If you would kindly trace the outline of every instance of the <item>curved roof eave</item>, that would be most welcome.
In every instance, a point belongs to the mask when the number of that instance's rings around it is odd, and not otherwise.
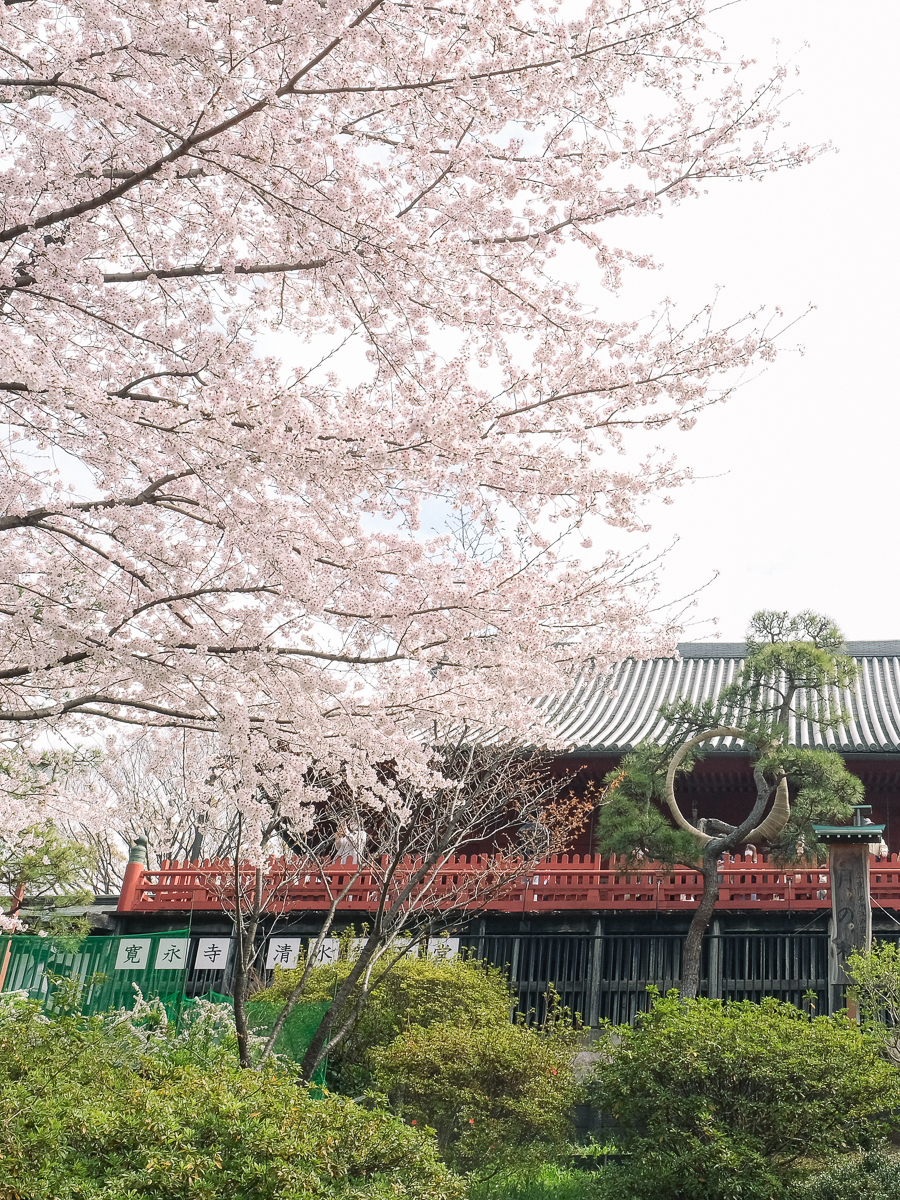
[[[592,676],[587,666],[569,693],[553,700],[547,705],[558,733],[570,746],[569,753],[619,755],[661,734],[660,704],[686,696],[695,700],[713,698],[734,676],[744,662],[744,643],[685,643],[678,646],[678,658],[624,661],[602,676]],[[791,744],[833,749],[844,754],[900,754],[900,640],[890,641],[847,642],[847,651],[861,667],[855,685],[829,697],[829,705],[847,714],[847,722],[823,731],[808,715],[795,716],[792,721]],[[745,753],[743,744],[734,739],[720,739],[710,750],[715,753]]]

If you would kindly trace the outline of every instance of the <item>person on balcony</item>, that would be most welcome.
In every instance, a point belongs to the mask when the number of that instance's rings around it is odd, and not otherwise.
[[[367,834],[361,826],[354,824],[348,825],[342,824],[338,828],[335,835],[335,857],[340,860],[350,860],[355,863],[359,861],[363,854],[367,841]]]

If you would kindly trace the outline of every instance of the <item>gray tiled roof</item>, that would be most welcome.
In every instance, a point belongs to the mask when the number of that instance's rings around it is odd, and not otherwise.
[[[568,694],[545,704],[545,712],[573,751],[621,753],[644,739],[661,736],[663,725],[658,713],[660,703],[686,696],[696,701],[713,697],[740,671],[744,653],[744,643],[686,643],[679,646],[679,659],[629,660],[616,666],[610,674],[601,677],[586,667]],[[855,685],[839,694],[836,688],[830,699],[835,709],[849,714],[847,722],[824,732],[807,719],[794,718],[791,741],[795,745],[833,748],[845,753],[900,753],[900,641],[847,642],[847,651],[860,662],[860,670]],[[709,749],[740,752],[742,745],[733,739],[721,739]]]

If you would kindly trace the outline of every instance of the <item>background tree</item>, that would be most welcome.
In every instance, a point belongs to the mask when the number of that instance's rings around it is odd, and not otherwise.
[[[846,970],[853,984],[848,990],[849,997],[856,1001],[861,1019],[875,1037],[889,1061],[900,1067],[900,946],[893,942],[881,941],[873,944],[869,950],[854,950],[848,958]]]
[[[28,926],[58,933],[88,931],[84,921],[60,918],[53,910],[62,907],[89,903],[93,898],[91,887],[96,875],[95,848],[84,835],[97,833],[98,806],[93,798],[85,797],[82,788],[96,763],[96,754],[44,750],[34,757],[19,753],[15,748],[1,747],[0,752],[0,806],[5,805],[5,813],[0,818],[0,897],[9,905],[7,915],[0,914],[0,930],[18,931],[22,928],[21,909],[28,906]],[[30,811],[34,819],[30,825],[21,825],[21,814]]]
[[[793,617],[785,612],[759,611],[751,619],[743,668],[735,680],[715,697],[698,705],[684,698],[660,709],[667,726],[658,744],[641,744],[607,779],[612,795],[600,811],[596,828],[597,844],[606,852],[636,856],[639,852],[664,863],[700,864],[704,888],[683,947],[682,995],[695,997],[699,987],[702,940],[719,896],[719,858],[745,844],[764,845],[786,860],[815,852],[814,820],[848,820],[852,804],[862,801],[863,787],[836,752],[790,746],[792,720],[803,716],[825,731],[846,719],[833,702],[833,690],[846,688],[855,678],[856,664],[846,653],[842,633],[830,619],[807,610]],[[750,754],[756,797],[745,819],[736,827],[713,816],[690,822],[680,808],[674,791],[678,776],[690,770],[704,751],[731,738]]]
[[[467,720],[519,734],[539,720],[529,700],[558,690],[588,654],[601,664],[670,649],[675,631],[655,628],[646,603],[653,585],[613,554],[587,553],[595,525],[640,529],[640,502],[684,480],[666,453],[613,461],[629,432],[689,427],[749,363],[772,357],[774,330],[755,316],[716,329],[708,309],[685,318],[665,307],[645,322],[611,317],[604,299],[626,269],[649,261],[608,241],[609,221],[660,213],[720,180],[753,179],[809,160],[810,148],[780,142],[778,100],[784,69],[763,75],[720,49],[695,0],[662,0],[649,8],[592,0],[569,20],[554,5],[320,0],[134,0],[34,0],[0,8],[0,384],[3,469],[0,484],[0,718],[24,747],[49,730],[76,740],[114,722],[215,733],[244,766],[237,803],[253,805],[258,761],[280,754],[302,793],[309,767],[374,779],[373,763],[394,762],[396,780],[418,778],[427,760],[417,729]],[[565,248],[578,250],[581,288],[566,280]],[[8,815],[24,827],[34,822],[24,803]]]
[[[66,937],[87,935],[90,925],[84,918],[62,913],[61,909],[90,904],[94,897],[84,881],[92,875],[93,857],[90,847],[63,835],[49,822],[22,831],[16,838],[0,838],[0,896],[6,905],[5,923],[11,932],[17,931]],[[0,957],[0,988],[5,977],[10,952],[8,946]]]
[[[149,868],[164,862],[226,857],[234,847],[238,811],[233,797],[216,785],[216,760],[213,739],[178,731],[166,737],[150,730],[129,741],[118,741],[80,781],[82,791],[92,793],[105,810],[107,818],[91,827],[82,822],[68,822],[73,836],[91,846],[95,857],[95,887],[102,892],[118,891],[122,883],[130,846],[140,837],[146,841]]]

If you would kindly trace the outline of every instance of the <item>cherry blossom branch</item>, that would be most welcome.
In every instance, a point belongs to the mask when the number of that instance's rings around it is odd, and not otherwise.
[[[263,111],[270,103],[269,98],[264,98],[212,126],[196,132],[185,138],[172,150],[131,175],[117,186],[97,196],[48,214],[35,220],[0,230],[0,242],[10,241],[29,231],[36,231],[81,216],[109,204],[159,173],[166,165],[173,164],[195,147],[219,136]],[[331,40],[322,51],[292,75],[288,81],[275,91],[274,95],[277,99],[294,91],[296,83],[317,66],[342,43],[343,36]],[[357,27],[383,4],[386,0],[371,0],[368,6],[349,24],[348,29]]]

